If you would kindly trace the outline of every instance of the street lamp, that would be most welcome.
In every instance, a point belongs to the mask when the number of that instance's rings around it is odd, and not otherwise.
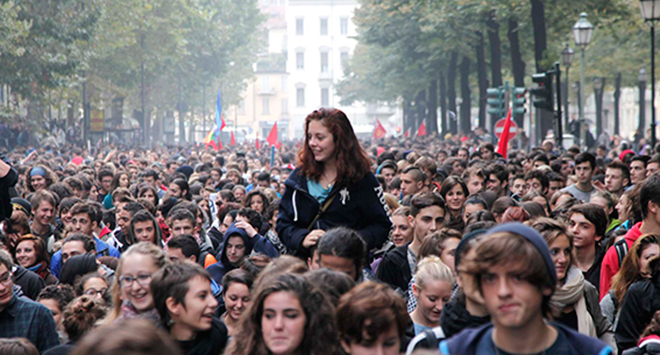
[[[574,54],[574,50],[570,47],[568,42],[565,47],[561,53],[563,66],[566,68],[566,78],[565,82],[566,88],[566,93],[564,99],[564,104],[565,108],[564,110],[565,118],[565,122],[564,127],[568,128],[569,122],[569,82],[570,84],[569,75],[569,70],[573,60]]]
[[[648,79],[648,74],[645,68],[641,68],[638,74],[639,92],[639,120],[638,131],[639,139],[644,138],[645,116],[645,96],[646,86]]]
[[[596,118],[595,122],[596,126],[596,136],[599,140],[602,132],[602,104],[601,100],[604,87],[604,82],[603,78],[599,77],[594,77],[593,82],[595,98]]]
[[[576,45],[581,48],[581,67],[580,90],[580,99],[578,103],[580,124],[581,126],[585,123],[584,110],[584,97],[583,92],[585,84],[585,66],[586,64],[585,49],[589,45],[594,27],[587,19],[587,14],[583,12],[578,20],[573,27],[573,32]],[[586,127],[582,127],[581,131],[581,144],[586,148]]]
[[[654,150],[656,142],[656,131],[655,98],[655,62],[654,57],[655,45],[654,22],[660,19],[660,0],[640,0],[640,5],[642,16],[645,20],[651,22],[651,89],[652,93],[651,102],[652,102],[651,109],[651,146]]]

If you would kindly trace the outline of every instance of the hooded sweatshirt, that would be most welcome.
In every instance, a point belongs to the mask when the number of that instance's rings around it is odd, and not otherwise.
[[[302,246],[303,241],[312,229],[328,230],[335,227],[343,226],[356,230],[366,243],[368,250],[380,248],[387,240],[392,225],[390,219],[382,188],[373,174],[368,173],[359,181],[346,187],[335,185],[329,194],[335,196],[325,212],[315,221],[313,226],[309,229],[310,225],[323,205],[309,192],[306,175],[297,168],[289,176],[285,183],[286,187],[284,195],[281,200],[276,229],[279,237],[282,241],[296,256],[305,257],[309,256],[309,250]]]
[[[613,276],[619,271],[620,267],[616,249],[613,245],[607,251],[602,261],[600,277],[599,300],[602,300],[611,288],[611,281]],[[624,240],[627,245],[629,251],[633,244],[642,234],[640,228],[641,228],[643,222],[639,222],[632,227],[625,235]]]
[[[220,254],[220,260],[211,265],[207,269],[212,277],[218,284],[222,284],[222,277],[228,272],[240,266],[231,263],[227,257],[226,252],[226,247],[228,242],[231,237],[238,236],[242,237],[245,245],[244,252],[244,257],[249,255],[254,250],[265,254],[271,257],[277,257],[279,254],[274,246],[271,245],[267,238],[265,238],[257,233],[257,234],[250,238],[244,229],[236,227],[233,222],[232,225],[227,229]]]

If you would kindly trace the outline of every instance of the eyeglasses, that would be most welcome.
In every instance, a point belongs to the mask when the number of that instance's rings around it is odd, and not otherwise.
[[[10,283],[11,285],[13,273],[9,272],[0,277],[0,284],[4,285],[2,286],[8,286]]]
[[[134,283],[132,282],[137,281],[140,286],[145,287],[149,287],[152,278],[152,274],[141,274],[136,277],[128,276],[122,276],[119,278],[119,282],[121,287],[129,287]]]
[[[103,288],[99,290],[93,289],[95,288],[91,288],[87,290],[86,290],[83,292],[84,294],[89,296],[96,297],[97,295],[102,297],[106,292],[107,290],[107,288]]]

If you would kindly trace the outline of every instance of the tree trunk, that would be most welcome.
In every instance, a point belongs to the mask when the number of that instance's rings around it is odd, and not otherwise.
[[[614,100],[614,124],[613,135],[619,135],[620,127],[620,107],[621,83],[622,77],[621,73],[618,73],[616,79],[615,83]]]
[[[594,86],[595,101],[596,111],[596,139],[598,140],[603,131],[602,113],[603,109],[603,96],[606,80],[603,76],[601,79],[601,85],[598,87]]]
[[[440,109],[442,136],[446,135],[449,131],[447,119],[447,94],[446,79],[443,71],[440,69],[439,82],[439,98],[440,102],[439,103],[441,110]]]
[[[182,98],[182,89],[181,74],[179,71],[178,84],[178,102],[177,107],[179,118],[179,142],[182,143],[186,142],[185,129],[185,105]]]
[[[546,18],[545,20],[544,5],[543,0],[531,0],[531,17],[533,26],[534,38],[534,47],[536,71],[539,72],[545,72],[548,68],[548,64],[545,59],[545,54],[547,47]],[[554,127],[554,112],[542,110],[540,115],[537,115],[537,124],[539,128],[538,132],[540,133],[537,139],[537,143],[539,143],[544,139],[547,132]]]
[[[495,13],[491,12],[488,16],[486,22],[490,47],[491,71],[491,83],[492,87],[500,87],[503,83],[502,79],[501,48],[501,42],[499,34],[499,24],[495,17]]]
[[[438,80],[432,80],[429,87],[428,93],[427,106],[428,110],[427,115],[428,119],[427,122],[427,126],[429,135],[437,135],[438,131],[438,117],[437,113],[438,103]]]
[[[471,132],[471,93],[469,80],[470,70],[470,60],[467,56],[463,56],[460,67],[461,85],[461,100],[462,98],[460,113],[460,122],[459,131],[463,134],[467,134]]]
[[[412,133],[413,125],[414,127],[412,111],[411,102],[409,98],[404,97],[403,102],[403,124],[404,134],[409,131],[408,130],[409,128]]]
[[[191,105],[190,110],[191,115],[190,118],[190,128],[188,134],[188,141],[192,143],[194,143],[196,139],[196,134],[195,113],[195,107]]]
[[[458,113],[456,101],[456,75],[458,67],[458,52],[454,51],[451,54],[449,65],[447,73],[447,89],[448,105],[448,109],[450,113],[448,113],[449,129],[450,133],[454,134],[458,134]],[[453,118],[451,117],[453,114]]]
[[[486,125],[486,116],[487,110],[486,106],[488,82],[487,77],[487,68],[485,58],[485,46],[483,34],[481,31],[477,31],[476,57],[477,61],[478,83],[479,93],[478,104],[479,110],[478,115],[479,123],[479,127],[488,127],[488,130],[492,132],[492,128],[490,125]]]
[[[416,123],[414,129],[417,129],[426,118],[427,117],[426,110],[426,90],[421,90],[417,95],[415,99]]]
[[[544,55],[547,48],[547,41],[546,24],[543,0],[531,0],[531,15],[534,37],[534,49],[536,69],[537,72],[542,72],[548,69],[547,65],[544,61]]]
[[[524,87],[525,85],[524,81],[525,71],[525,63],[522,58],[520,47],[518,32],[519,29],[517,20],[511,17],[508,21],[508,28],[507,35],[509,43],[512,66],[512,71],[514,79],[514,87]],[[514,119],[518,126],[519,127],[523,127],[524,115],[520,114],[514,115]]]

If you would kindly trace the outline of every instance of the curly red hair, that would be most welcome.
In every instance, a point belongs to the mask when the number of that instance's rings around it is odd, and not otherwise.
[[[365,151],[362,148],[345,113],[337,109],[331,108],[321,108],[308,115],[305,120],[305,141],[298,154],[298,168],[309,178],[317,182],[323,172],[324,166],[322,162],[316,161],[308,143],[308,131],[310,122],[314,120],[322,122],[332,135],[335,145],[335,153],[337,168],[337,177],[336,184],[343,185],[356,182],[362,179],[370,170],[371,162]]]

